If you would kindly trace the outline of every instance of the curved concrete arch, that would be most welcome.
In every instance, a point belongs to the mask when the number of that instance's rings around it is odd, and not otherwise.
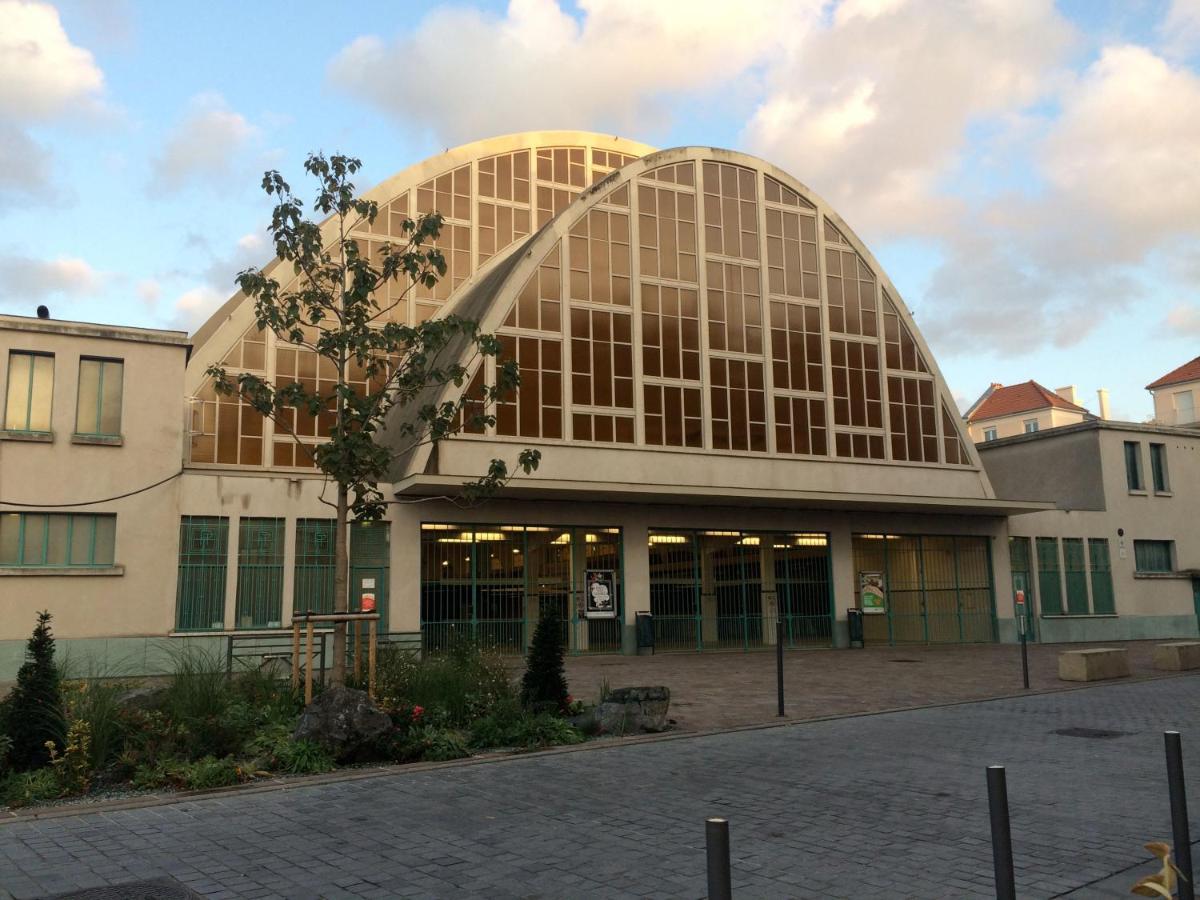
[[[935,359],[900,293],[876,257],[837,211],[812,189],[782,169],[748,154],[709,147],[682,147],[660,151],[631,162],[585,190],[572,205],[538,231],[499,270],[479,271],[458,289],[443,311],[477,320],[484,332],[504,332],[503,324],[518,294],[555,247],[567,245],[572,229],[616,190],[628,185],[632,196],[651,172],[686,161],[696,164],[695,195],[700,197],[703,162],[726,164],[754,172],[759,218],[758,241],[763,248],[767,237],[762,227],[765,178],[772,179],[801,198],[816,219],[820,293],[820,306],[823,311],[822,348],[828,377],[830,338],[825,260],[827,244],[823,222],[828,221],[874,275],[878,330],[873,342],[879,349],[879,379],[884,386],[890,374],[931,381],[935,389],[932,413],[938,450],[934,461],[893,460],[889,447],[886,459],[855,460],[855,465],[891,465],[974,474],[974,486],[964,485],[962,477],[954,476],[959,490],[988,501],[995,497],[972,442],[967,436],[952,396]],[[884,359],[884,292],[928,368],[928,376],[889,370]],[[432,457],[426,447],[396,470],[397,481],[428,472]],[[706,257],[699,201],[697,205],[698,258],[701,270]],[[486,437],[497,443],[532,443],[528,438],[490,434]],[[531,441],[555,447],[576,445],[565,428],[561,441]],[[887,387],[883,387],[884,443],[892,437],[887,428]],[[770,299],[764,277],[759,301],[765,311]],[[821,461],[851,461],[834,453],[831,439],[828,453]],[[765,369],[771,366],[770,348],[764,344],[761,355]],[[571,337],[565,324],[562,337],[564,360]],[[624,310],[636,318],[640,312],[636,298]],[[658,451],[664,448],[635,442],[632,449]],[[760,249],[759,272],[766,273],[766,250]],[[766,451],[758,456],[776,457],[773,435]],[[961,458],[957,463],[948,462],[952,442]],[[563,322],[569,300],[564,276]],[[631,221],[639,214],[632,198],[629,209]],[[697,290],[704,295],[702,274],[697,279]],[[562,375],[564,381],[570,377],[565,360]],[[835,429],[832,414],[828,423],[830,436]],[[703,453],[715,452],[706,440]],[[824,388],[827,394],[832,388],[827,376]],[[571,414],[564,399],[564,416]],[[812,455],[787,458],[816,459]],[[767,405],[772,404],[768,387]],[[635,358],[642,348],[634,347]],[[562,262],[564,273],[570,264]],[[701,296],[701,317],[705,305]],[[707,375],[702,380],[707,391]]]

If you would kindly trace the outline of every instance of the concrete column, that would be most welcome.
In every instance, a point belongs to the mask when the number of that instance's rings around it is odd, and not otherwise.
[[[421,540],[420,518],[414,509],[403,504],[392,506],[391,531],[389,545],[388,625],[391,632],[419,634],[420,630]]]
[[[296,518],[290,517],[284,517],[284,544],[281,607],[280,619],[282,627],[290,627],[294,605],[295,580],[296,538]]]
[[[237,627],[236,614],[236,606],[238,571],[240,524],[239,516],[231,515],[228,519],[228,558],[224,615],[224,622],[226,630],[232,630]]]
[[[624,626],[622,638],[622,652],[628,654],[636,653],[636,612],[650,612],[649,528],[641,519],[625,525],[622,532],[623,548],[623,570],[620,574],[624,616]]]
[[[1001,642],[1015,642],[1019,641],[1015,610],[1015,598],[1012,580],[1012,571],[1008,537],[1007,520],[1000,520],[988,539],[990,544],[996,619],[998,632],[997,639]],[[1036,546],[1031,539],[1031,578],[1036,578]],[[1084,550],[1087,554],[1086,541]]]
[[[711,554],[712,547],[707,546],[703,535],[697,535],[699,558],[700,556],[702,637],[704,645],[716,644],[718,640],[718,606]]]
[[[777,633],[776,625],[779,620],[779,609],[775,576],[775,553],[772,534],[761,536],[760,557],[761,607],[762,611],[762,634],[764,645],[775,646]]]
[[[571,588],[569,618],[571,622],[571,633],[569,637],[572,648],[580,652],[588,650],[589,631],[588,622],[584,615],[587,569],[587,550],[585,529],[575,529],[572,533],[571,554]]]
[[[830,528],[831,574],[831,585],[835,614],[833,642],[836,647],[848,647],[847,609],[856,606],[856,574],[853,561],[852,538],[852,530],[848,523],[840,519],[835,519]]]

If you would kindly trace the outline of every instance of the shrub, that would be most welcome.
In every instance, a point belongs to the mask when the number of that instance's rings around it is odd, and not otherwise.
[[[63,795],[87,793],[91,785],[91,741],[90,726],[84,720],[72,723],[67,733],[64,750],[60,756],[52,741],[47,741],[47,748],[50,758],[50,764],[58,779]]]
[[[122,684],[89,678],[88,680],[67,684],[64,691],[64,704],[69,727],[74,727],[78,722],[86,724],[90,738],[89,767],[90,772],[97,773],[105,770],[118,759],[124,748],[126,726],[119,700],[126,687]]]
[[[563,664],[565,650],[562,619],[554,606],[544,609],[534,633],[527,659],[527,666],[522,682],[522,700],[526,707],[534,711],[563,713],[568,705],[568,690]]]
[[[8,757],[13,768],[23,770],[44,766],[49,760],[47,741],[58,748],[64,745],[66,731],[61,692],[60,676],[54,660],[55,644],[50,625],[52,616],[47,610],[38,614],[38,621],[27,644],[26,660],[19,670],[16,685],[4,701],[0,719],[11,741]]]
[[[18,773],[13,773],[3,784],[3,794],[0,798],[6,806],[15,807],[45,803],[57,799],[63,795],[63,789],[56,772],[50,766],[31,771]]]
[[[470,734],[471,745],[480,749],[503,747],[515,747],[525,749],[537,749],[558,745],[581,743],[584,739],[583,734],[563,718],[551,713],[533,714],[519,710],[515,715],[503,713],[489,715],[473,723]]]
[[[208,755],[182,767],[181,775],[184,788],[191,790],[206,790],[233,785],[247,779],[246,772],[231,758],[218,759]]]
[[[276,755],[278,769],[289,774],[316,774],[329,771],[335,768],[335,762],[331,755],[321,746],[309,740],[288,741],[277,748]]]
[[[471,755],[462,733],[456,730],[430,725],[414,728],[409,735],[409,743],[415,752],[413,757],[429,761],[447,761],[463,758]]]
[[[377,669],[377,694],[383,706],[393,711],[422,708],[423,721],[462,727],[498,705],[511,701],[514,695],[512,681],[503,661],[498,656],[483,651],[475,644],[461,641],[448,653],[421,658],[411,652],[387,648],[380,653]]]

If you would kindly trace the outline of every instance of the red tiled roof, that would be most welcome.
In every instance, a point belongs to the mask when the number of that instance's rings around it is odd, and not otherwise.
[[[1151,390],[1177,384],[1200,380],[1200,357],[1197,357],[1163,376],[1146,386],[1146,389]]]
[[[1052,391],[1031,380],[1027,382],[1010,386],[995,385],[991,391],[970,413],[969,421],[973,422],[985,419],[997,418],[1052,407],[1087,414],[1087,409],[1071,403]]]

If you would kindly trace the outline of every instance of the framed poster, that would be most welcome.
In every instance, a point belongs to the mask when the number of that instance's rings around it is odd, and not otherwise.
[[[864,614],[886,614],[886,609],[885,601],[886,597],[884,574],[879,572],[859,572],[860,588],[860,608]]]
[[[615,618],[617,614],[613,575],[613,570],[591,570],[587,571],[584,597],[584,614],[586,618]]]

